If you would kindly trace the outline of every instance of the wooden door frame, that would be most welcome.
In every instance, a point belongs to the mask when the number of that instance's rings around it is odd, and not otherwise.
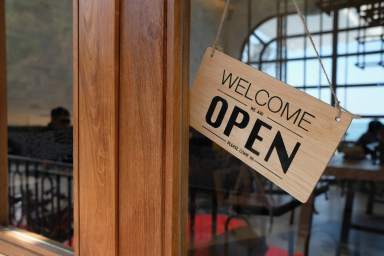
[[[73,61],[74,70],[73,74],[74,100],[74,216],[75,255],[117,255],[118,233],[117,213],[118,209],[117,201],[118,149],[118,90],[119,82],[118,34],[119,30],[118,23],[118,0],[107,1],[99,0],[74,0],[73,4],[74,14],[73,36],[74,44],[73,50],[74,54]]]
[[[75,251],[77,255],[186,255],[186,249],[183,229],[186,225],[187,213],[188,127],[189,0],[74,0],[74,56],[75,156]]]
[[[189,0],[73,0],[73,63],[74,149],[74,249],[76,255],[156,255],[186,255],[187,247],[184,229],[186,225],[188,203],[187,196],[188,144],[189,132],[188,119],[189,7]],[[0,44],[0,136],[6,139],[5,53],[4,14],[0,21],[1,30]],[[0,251],[8,252],[16,247],[29,255],[59,255],[43,241],[45,247],[33,248],[33,244],[24,245],[13,236],[8,239],[9,245],[0,243]],[[7,172],[0,172],[1,187],[0,204],[0,225],[7,226]],[[7,169],[7,142],[0,139],[0,168]],[[138,97],[134,93],[144,89],[148,97]],[[0,0],[0,12],[4,12],[4,0]],[[132,139],[141,144],[133,149]]]

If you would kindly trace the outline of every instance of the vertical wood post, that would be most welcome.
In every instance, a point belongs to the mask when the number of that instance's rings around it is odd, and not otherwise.
[[[187,227],[188,205],[188,181],[189,153],[188,149],[189,139],[189,63],[190,7],[190,1],[167,0],[166,13],[167,13],[166,24],[167,31],[165,36],[166,46],[165,52],[166,56],[166,80],[165,103],[166,101],[165,126],[166,131],[165,140],[165,165],[164,174],[166,178],[164,185],[164,199],[165,204],[163,216],[164,216],[164,255],[186,255],[188,247],[185,227]]]
[[[189,1],[173,0],[121,0],[120,51],[119,131],[119,255],[185,255],[183,232],[186,216],[186,188],[187,144],[185,140],[188,136],[188,115],[187,100],[188,86],[186,66],[188,62],[186,45],[188,40],[188,12]]]
[[[75,194],[75,246],[77,255],[186,255],[184,232],[187,216],[188,120],[189,0],[74,0],[75,5],[74,18],[74,77],[75,89],[74,98],[75,120],[74,124]]]
[[[75,16],[78,15],[77,24],[75,23],[74,47],[76,47],[74,61],[75,73],[74,77],[75,87],[74,103],[76,120],[75,124],[75,173],[75,222],[75,245],[77,255],[86,256],[108,256],[118,255],[118,237],[117,202],[118,148],[118,102],[119,66],[119,0],[78,0],[75,4]]]

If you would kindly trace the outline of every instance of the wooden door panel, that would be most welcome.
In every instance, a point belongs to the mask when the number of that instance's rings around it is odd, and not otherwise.
[[[119,255],[182,255],[182,229],[186,214],[186,194],[181,185],[186,176],[186,166],[187,144],[183,138],[188,137],[187,108],[186,100],[188,91],[186,66],[188,58],[184,59],[188,48],[184,48],[188,31],[183,20],[189,17],[184,15],[188,10],[188,1],[167,0],[121,0],[120,53],[119,125]]]
[[[118,40],[118,12],[119,0],[79,0],[78,11],[78,64],[78,94],[74,98],[78,100],[77,105],[77,137],[77,156],[76,171],[78,180],[76,182],[77,186],[78,213],[77,218],[78,240],[79,244],[77,250],[78,255],[106,256],[111,255],[117,255],[117,192],[118,152],[117,115],[119,71]]]

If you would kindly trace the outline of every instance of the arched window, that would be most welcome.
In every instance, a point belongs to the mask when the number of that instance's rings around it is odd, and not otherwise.
[[[346,8],[328,13],[320,11],[305,16],[309,27],[324,63],[328,74],[336,87],[337,94],[342,105],[352,112],[361,115],[363,119],[354,121],[347,135],[347,140],[356,140],[366,129],[367,123],[374,118],[384,120],[384,29],[383,25],[364,16],[368,11],[369,6],[362,6],[358,8]],[[242,49],[241,60],[246,63],[274,77],[298,88],[328,103],[333,103],[330,91],[314,50],[305,35],[303,26],[297,14],[286,13],[278,15],[262,22],[251,31]]]

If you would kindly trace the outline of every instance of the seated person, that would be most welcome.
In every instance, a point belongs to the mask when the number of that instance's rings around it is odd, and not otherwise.
[[[58,108],[54,108],[51,112],[51,120],[47,127],[49,130],[53,130],[69,128],[70,126],[70,114],[68,110],[62,107],[56,107]]]
[[[379,121],[378,120],[374,120],[370,122],[368,126],[368,130],[357,140],[356,145],[357,145],[361,146],[364,150],[365,154],[373,154],[372,150],[369,146],[370,144],[379,142],[379,131],[383,128],[383,124]]]
[[[379,144],[377,149],[379,153],[379,158],[381,166],[382,165],[384,165],[384,127],[383,125],[379,131]]]

